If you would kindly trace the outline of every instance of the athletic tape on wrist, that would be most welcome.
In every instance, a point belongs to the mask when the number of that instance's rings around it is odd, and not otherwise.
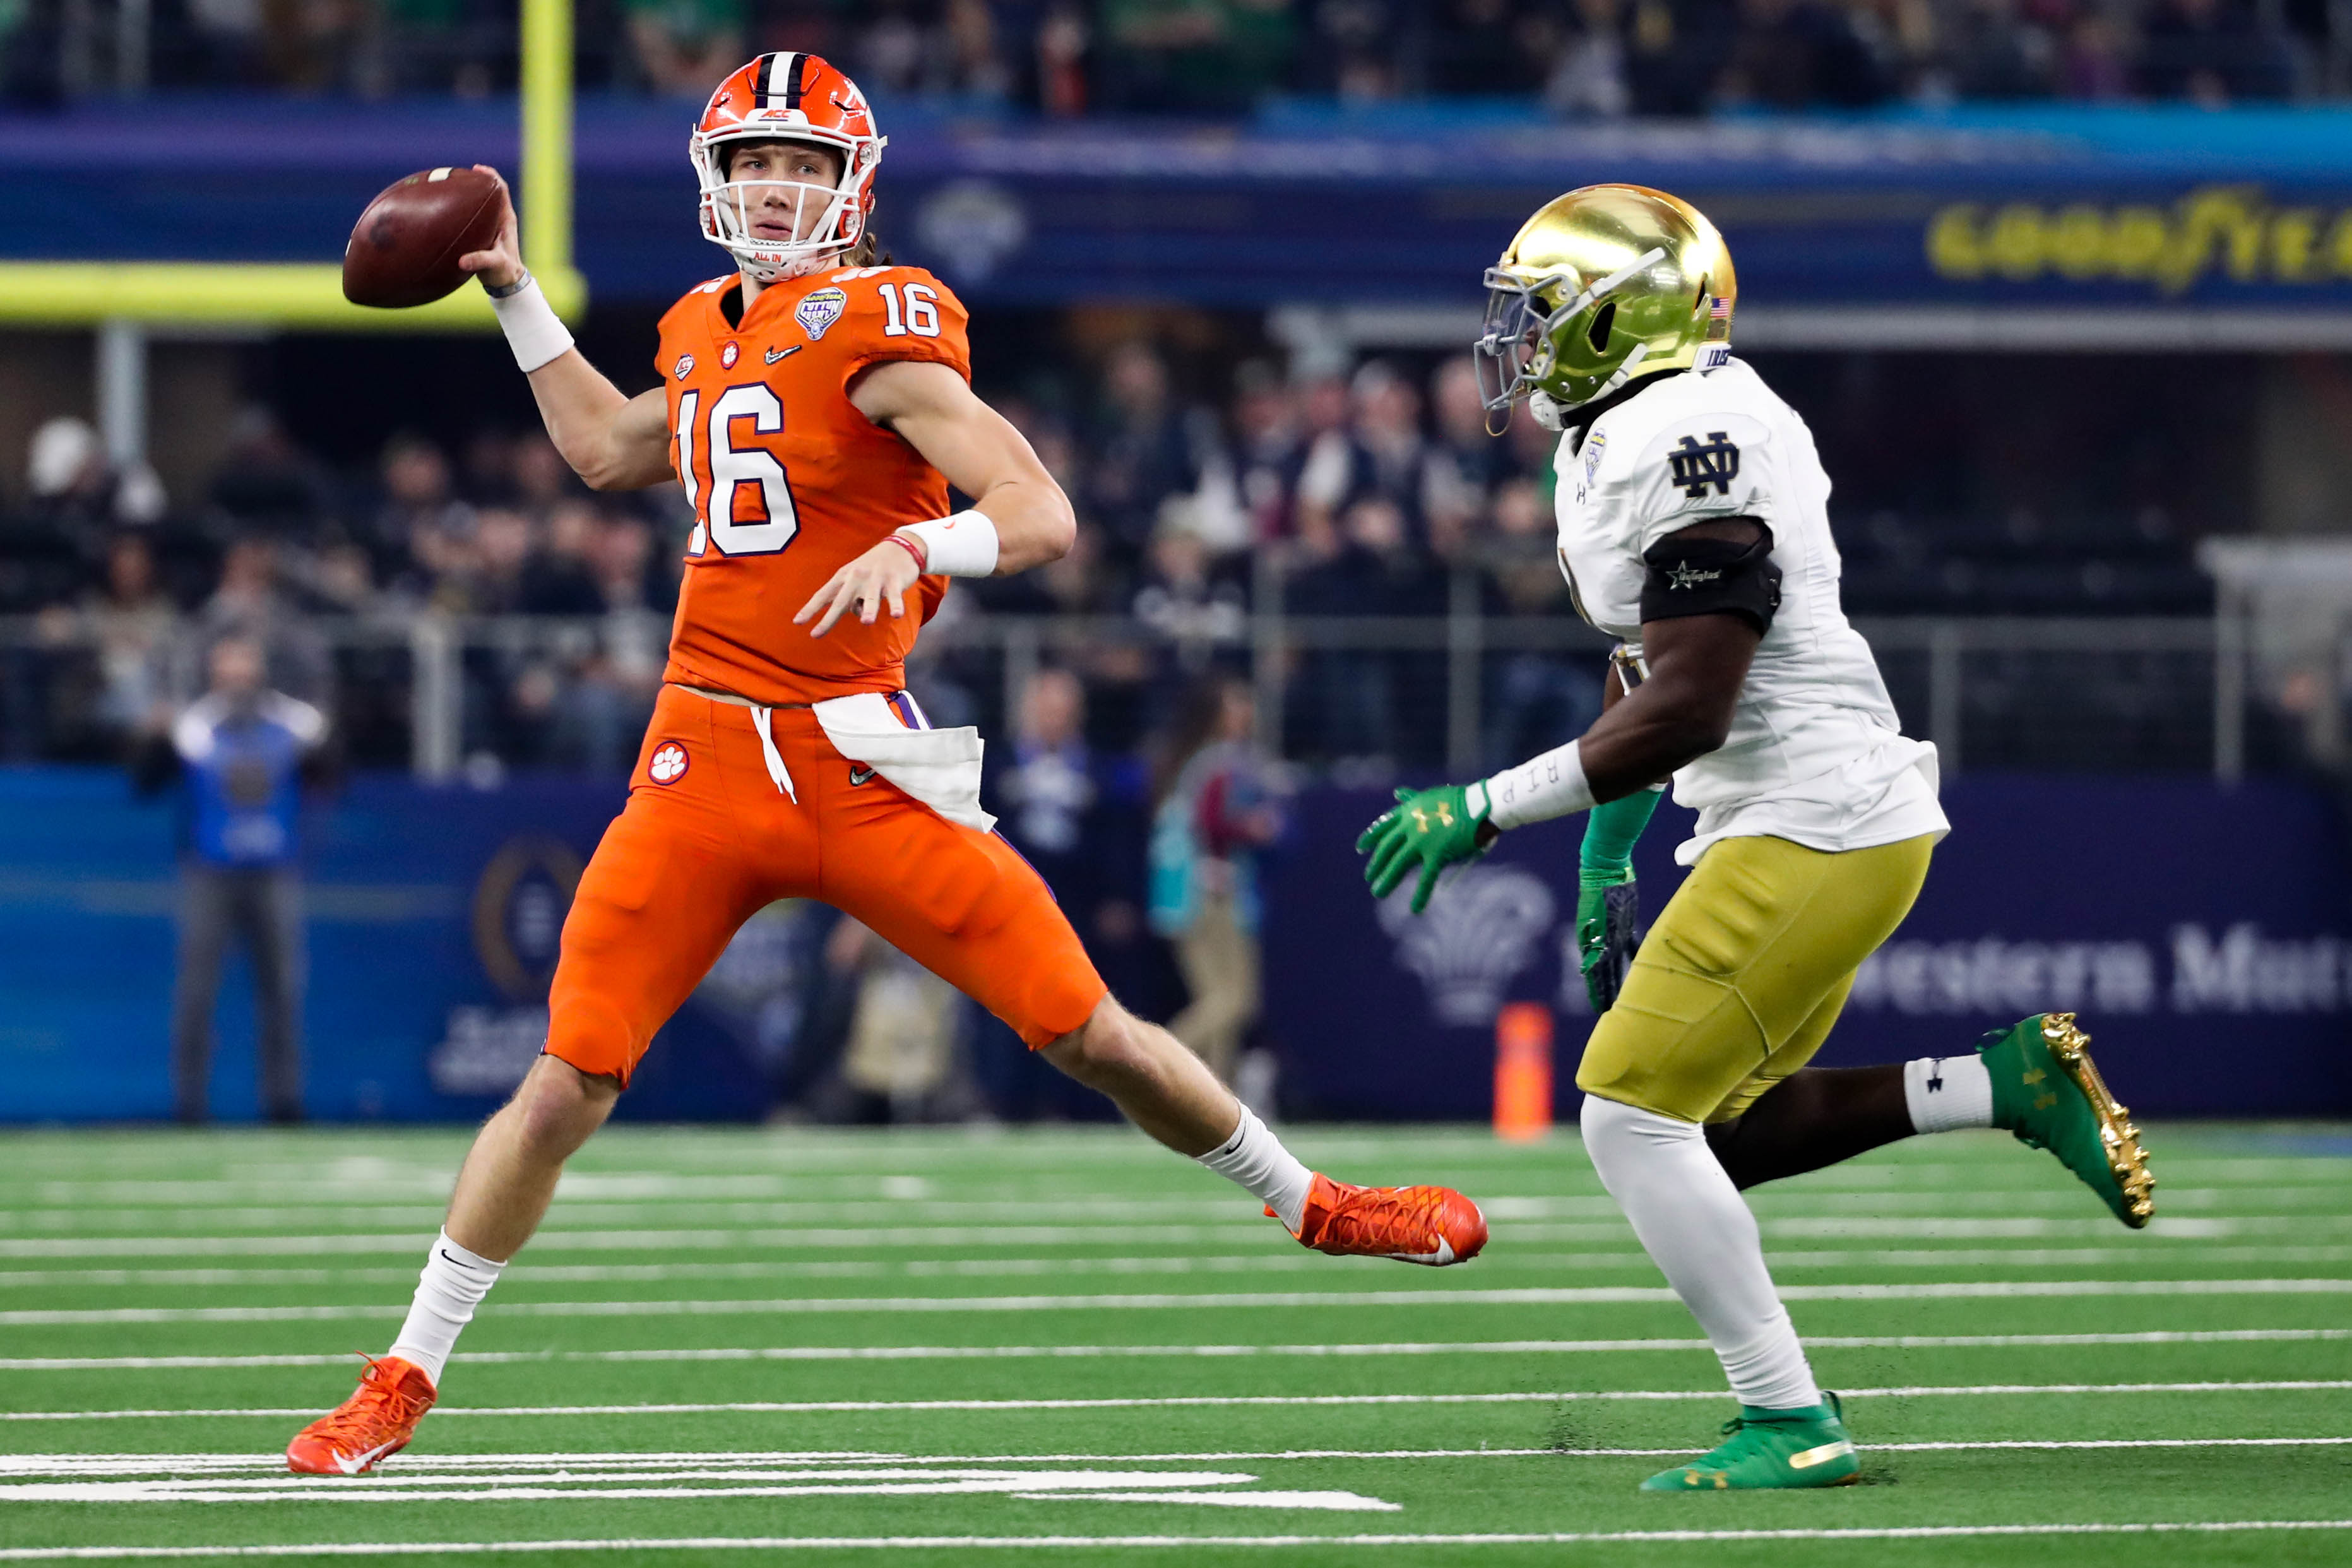
[[[1497,829],[1507,829],[1591,808],[1595,802],[1580,762],[1579,743],[1573,742],[1492,776],[1483,784],[1490,806],[1488,819]]]
[[[904,526],[896,531],[918,539],[924,547],[927,574],[979,577],[992,575],[998,563],[1001,541],[993,521],[978,510],[968,510],[950,516]]]
[[[572,336],[552,310],[535,279],[529,279],[518,291],[491,301],[500,325],[520,368],[528,374],[559,358],[573,347]]]

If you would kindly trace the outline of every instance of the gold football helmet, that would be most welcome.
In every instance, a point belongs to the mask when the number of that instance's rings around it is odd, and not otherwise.
[[[1657,189],[1613,184],[1586,186],[1557,197],[1530,216],[1485,279],[1488,298],[1484,330],[1474,349],[1486,410],[1507,420],[1513,403],[1524,397],[1540,424],[1558,429],[1563,415],[1642,377],[1673,370],[1714,368],[1727,359],[1737,279],[1727,247],[1715,226],[1689,204]]]

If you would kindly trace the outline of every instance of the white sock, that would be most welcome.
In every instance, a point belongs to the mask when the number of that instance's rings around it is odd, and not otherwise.
[[[1904,1065],[1905,1097],[1916,1131],[1921,1134],[1992,1126],[1992,1092],[1989,1072],[1979,1058],[1972,1054],[1949,1058],[1912,1059]]]
[[[482,1258],[452,1241],[445,1228],[438,1236],[422,1272],[411,1309],[388,1353],[417,1365],[437,1387],[458,1336],[501,1273],[505,1264]]]
[[[1580,1119],[1585,1147],[1601,1181],[1627,1215],[1640,1241],[1706,1332],[1741,1405],[1763,1409],[1791,1409],[1822,1403],[1803,1352],[1768,1273],[1756,1220],[1706,1142],[1701,1126],[1588,1094]]]
[[[1221,1147],[1195,1158],[1200,1164],[1245,1188],[1272,1209],[1287,1230],[1297,1233],[1313,1173],[1289,1152],[1256,1115],[1245,1106],[1240,1106],[1240,1121],[1232,1137]]]

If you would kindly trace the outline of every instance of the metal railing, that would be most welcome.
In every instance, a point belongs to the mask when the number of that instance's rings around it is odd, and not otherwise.
[[[1176,626],[1118,616],[945,614],[927,630],[911,679],[919,695],[933,684],[992,734],[1009,735],[1024,686],[1049,661],[1087,669],[1112,648],[1139,652],[1162,690],[1186,671],[1218,666],[1248,677],[1257,698],[1260,738],[1270,749],[1306,762],[1328,762],[1347,751],[1317,727],[1320,673],[1373,671],[1392,710],[1391,761],[1459,773],[1500,764],[1544,736],[1510,739],[1564,721],[1517,713],[1509,678],[1531,669],[1593,710],[1608,638],[1570,617],[1480,615],[1475,580],[1457,578],[1448,614],[1411,618],[1225,614]],[[1968,767],[2197,771],[2234,781],[2248,770],[2249,638],[2242,615],[2214,617],[1862,619],[1909,732],[1937,743],[1947,773]],[[619,660],[640,695],[648,692],[662,629],[641,611],[632,618],[453,618],[436,614],[302,622],[302,636],[326,653],[331,700],[365,728],[359,762],[407,764],[420,778],[448,779],[498,749],[481,739],[486,713],[527,668],[555,682],[604,679]],[[96,701],[98,651],[88,628],[56,618],[0,619],[0,750],[16,758],[77,753],[43,739],[79,701]],[[178,658],[178,694],[184,696],[194,661]]]

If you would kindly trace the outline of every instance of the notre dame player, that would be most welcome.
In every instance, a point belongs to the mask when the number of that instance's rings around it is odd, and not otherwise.
[[[1822,1394],[1773,1287],[1741,1188],[1821,1167],[1910,1134],[1990,1124],[2053,1152],[2134,1228],[2151,1217],[2153,1184],[2134,1127],[2098,1078],[2070,1015],[2039,1015],[1988,1037],[1972,1055],[1849,1070],[1810,1069],[1864,960],[1893,932],[1918,894],[1947,820],[1938,805],[1934,748],[1904,737],[1869,647],[1843,615],[1825,474],[1804,421],[1728,350],[1736,275],[1717,230],[1685,202],[1647,188],[1606,184],[1568,193],[1534,214],[1487,276],[1488,323],[1475,349],[1495,414],[1518,404],[1563,437],[1557,450],[1559,552],[1580,615],[1626,643],[1612,664],[1603,714],[1581,738],[1479,783],[1407,792],[1360,840],[1376,897],[1418,869],[1417,912],[1445,867],[1477,857],[1504,829],[1585,810],[1579,931],[1600,1016],[1579,1067],[1583,1141],[1598,1173],[1717,1352],[1741,1410],[1715,1450],[1643,1482],[1655,1490],[1813,1487],[1852,1481],[1860,1468],[1835,1396]],[[1676,858],[1694,869],[1633,956],[1630,853],[1667,777],[1699,823]]]

